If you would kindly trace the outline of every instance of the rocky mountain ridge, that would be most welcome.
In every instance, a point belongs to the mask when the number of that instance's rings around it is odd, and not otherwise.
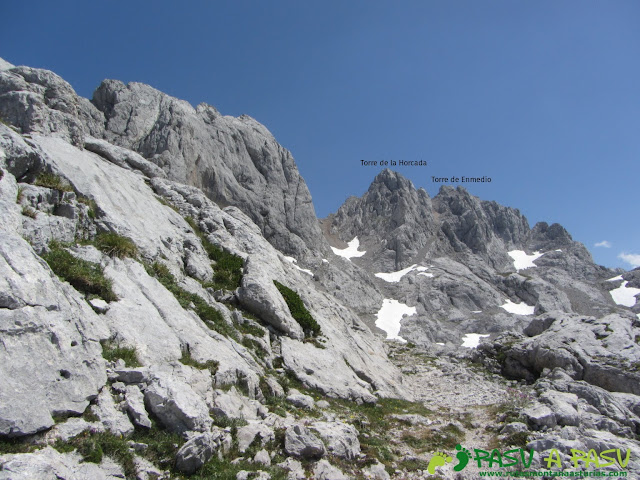
[[[0,63],[0,443],[0,479],[197,478],[377,478],[432,478],[434,471],[446,478],[475,478],[477,467],[454,473],[452,464],[430,464],[438,450],[453,454],[456,443],[497,442],[502,447],[522,445],[541,453],[552,448],[629,448],[633,461],[627,470],[638,473],[640,392],[636,391],[640,330],[634,293],[638,276],[595,266],[586,250],[559,225],[530,225],[518,211],[477,199],[463,189],[443,188],[434,199],[396,172],[382,171],[363,198],[350,198],[336,214],[320,222],[291,155],[255,119],[225,117],[208,105],[193,106],[144,85],[105,80],[89,101],[76,95],[71,86],[51,71]],[[492,335],[477,349],[460,346],[468,335]],[[510,397],[515,388],[528,392],[526,401],[516,402]],[[468,390],[451,401],[462,381]]]

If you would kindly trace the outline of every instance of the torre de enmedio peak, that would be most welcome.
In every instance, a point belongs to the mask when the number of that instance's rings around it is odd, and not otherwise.
[[[459,444],[469,450],[523,448],[535,450],[534,469],[553,448],[567,461],[572,450],[630,452],[629,475],[639,472],[640,406],[638,272],[614,271],[594,264],[587,250],[559,225],[536,224],[532,229],[519,211],[473,197],[463,188],[442,187],[434,198],[391,169],[380,172],[362,198],[350,197],[336,213],[318,221],[309,192],[290,155],[256,119],[224,116],[207,104],[194,107],[143,84],[104,80],[90,100],[77,96],[72,87],[50,71],[1,63],[0,76],[0,478],[48,479],[151,478],[430,478],[476,478],[483,465],[447,462]]]

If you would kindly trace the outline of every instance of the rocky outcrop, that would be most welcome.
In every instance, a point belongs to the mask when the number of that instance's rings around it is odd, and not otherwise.
[[[94,93],[93,103],[104,116],[104,138],[112,143],[136,151],[163,169],[171,179],[197,187],[218,204],[238,206],[259,226],[265,238],[281,251],[298,256],[308,256],[310,251],[319,252],[326,248],[322,240],[308,189],[298,172],[291,154],[278,144],[267,129],[249,116],[235,118],[221,115],[214,107],[202,103],[195,109],[186,102],[171,97],[143,84],[131,83],[127,85],[115,80],[107,80],[102,83]]]

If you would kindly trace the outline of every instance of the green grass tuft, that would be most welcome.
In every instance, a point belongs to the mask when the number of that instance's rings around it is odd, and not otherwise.
[[[198,369],[203,370],[210,370],[211,375],[215,375],[217,371],[219,366],[219,362],[213,360],[209,360],[203,363],[196,360],[191,356],[191,351],[187,348],[182,348],[182,355],[179,361],[185,365],[192,366]]]
[[[131,368],[140,367],[141,363],[139,361],[135,347],[122,346],[120,342],[116,342],[112,339],[110,340],[102,341],[101,343],[103,350],[102,354],[106,361],[114,361],[121,359],[125,362],[126,366]]]
[[[274,283],[282,295],[286,302],[293,317],[301,326],[307,336],[317,336],[322,333],[319,325],[312,316],[305,306],[298,294],[293,290],[275,280]]]
[[[37,217],[37,211],[31,207],[27,206],[23,206],[21,213],[24,216],[34,219]]]
[[[39,186],[53,189],[64,192],[74,192],[73,187],[59,176],[52,173],[40,173],[33,184]]]
[[[228,337],[239,340],[238,333],[224,319],[221,313],[216,309],[207,303],[203,298],[184,289],[179,286],[175,278],[164,264],[157,262],[146,267],[149,274],[156,277],[161,284],[171,292],[184,309],[192,308],[208,327]]]
[[[89,218],[94,219],[96,218],[97,206],[96,202],[92,199],[84,196],[78,196],[77,201],[88,206],[88,210],[87,214]]]
[[[100,250],[112,257],[123,258],[127,257],[136,258],[138,254],[138,249],[134,242],[129,238],[118,234],[114,232],[105,232],[97,235],[95,239],[95,246]]]
[[[213,281],[203,285],[206,288],[229,290],[234,290],[240,287],[242,278],[243,260],[242,258],[227,251],[209,241],[205,234],[202,232],[194,219],[190,217],[186,217],[185,219],[199,237],[201,243],[209,258],[213,262],[214,276]]]
[[[104,456],[109,456],[123,467],[126,478],[135,478],[136,470],[134,459],[134,455],[130,449],[126,439],[115,435],[109,432],[93,433],[85,432],[73,438],[67,442],[58,441],[53,445],[60,453],[67,453],[76,449],[85,462],[100,463]]]
[[[50,251],[42,256],[56,275],[69,283],[80,292],[97,295],[109,302],[119,300],[112,289],[112,281],[104,276],[103,268],[98,264],[81,259],[74,256],[65,249],[58,242],[53,242],[49,245]]]

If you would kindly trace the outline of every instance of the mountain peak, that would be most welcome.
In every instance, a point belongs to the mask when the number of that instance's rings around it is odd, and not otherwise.
[[[388,190],[393,192],[399,190],[416,190],[412,182],[401,174],[388,168],[384,168],[374,179],[369,188],[369,190],[376,189],[380,186],[384,185]]]

